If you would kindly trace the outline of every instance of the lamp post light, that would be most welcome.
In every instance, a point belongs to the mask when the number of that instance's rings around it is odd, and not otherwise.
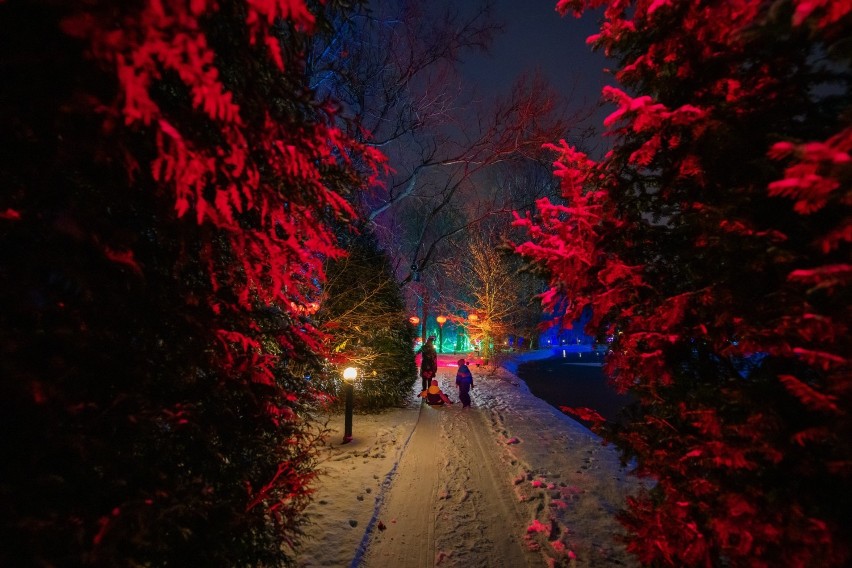
[[[343,443],[349,443],[352,439],[352,424],[353,406],[354,382],[357,377],[357,369],[353,367],[347,367],[343,373],[345,398],[345,419]]]
[[[413,315],[408,318],[408,320],[415,328],[416,334],[415,339],[421,337],[421,335],[419,325],[420,321],[421,321],[419,317],[415,315]]]
[[[443,353],[443,326],[447,319],[444,315],[439,315],[436,319],[439,326],[439,353]]]

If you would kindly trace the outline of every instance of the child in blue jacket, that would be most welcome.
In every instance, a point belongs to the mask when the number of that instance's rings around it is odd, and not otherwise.
[[[471,403],[469,392],[474,386],[473,381],[473,376],[464,359],[458,359],[458,369],[456,377],[456,384],[459,390],[459,397],[463,405],[463,408],[469,407]]]

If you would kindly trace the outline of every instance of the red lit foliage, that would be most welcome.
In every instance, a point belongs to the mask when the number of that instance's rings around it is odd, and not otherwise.
[[[306,418],[315,400],[302,370],[321,354],[323,339],[299,309],[317,299],[325,260],[340,255],[330,224],[354,216],[344,197],[382,164],[377,153],[353,142],[335,127],[331,105],[314,100],[303,79],[302,46],[316,19],[301,0],[0,1],[3,146],[0,174],[4,188],[0,202],[0,326],[3,430],[18,433],[2,462],[2,565],[277,565],[286,560],[310,492],[316,436]]]
[[[630,531],[628,545],[643,564],[675,566],[841,566],[850,563],[852,450],[849,310],[852,149],[849,37],[852,33],[852,3],[801,0],[765,2],[717,0],[708,2],[563,0],[557,7],[562,13],[606,6],[604,24],[589,41],[619,61],[616,77],[627,90],[609,86],[603,94],[618,106],[606,121],[614,148],[598,162],[564,143],[555,147],[564,203],[538,202],[536,215],[516,219],[531,235],[517,250],[550,270],[552,287],[542,300],[547,308],[566,297],[570,303],[566,324],[593,308],[589,332],[615,337],[605,369],[618,389],[634,391],[641,403],[630,426],[607,432],[641,473],[657,481],[653,489],[630,500],[622,520]]]

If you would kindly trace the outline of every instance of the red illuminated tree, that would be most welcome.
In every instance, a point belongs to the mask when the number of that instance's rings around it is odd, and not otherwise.
[[[591,333],[615,336],[606,370],[618,389],[633,391],[641,401],[640,413],[629,427],[608,434],[655,484],[650,491],[632,498],[622,519],[630,530],[629,547],[644,565],[837,566],[849,564],[852,503],[846,490],[852,474],[852,383],[849,365],[850,280],[852,142],[849,35],[852,30],[852,3],[801,0],[704,2],[563,0],[557,8],[564,12],[607,6],[601,32],[588,40],[620,61],[616,76],[626,90],[610,86],[604,93],[618,108],[605,122],[614,138],[614,149],[599,162],[564,143],[554,147],[564,202],[539,201],[536,216],[518,219],[532,238],[518,250],[549,269],[553,287],[543,298],[547,307],[566,297],[570,304],[566,323],[592,307]]]
[[[309,419],[317,401],[303,374],[322,353],[322,336],[312,327],[303,310],[318,298],[325,260],[341,255],[329,223],[354,216],[344,196],[364,184],[359,171],[375,172],[379,154],[350,140],[336,125],[329,104],[318,102],[307,88],[301,53],[317,20],[302,0],[84,1],[14,0],[0,3],[3,147],[0,174],[4,189],[0,201],[0,424],[11,437],[0,467],[2,534],[0,565],[161,565],[202,566],[277,565],[286,562],[299,534],[300,514],[309,496],[317,434]]]

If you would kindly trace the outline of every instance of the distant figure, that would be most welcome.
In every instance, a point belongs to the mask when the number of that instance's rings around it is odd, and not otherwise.
[[[474,387],[472,374],[464,359],[458,359],[458,369],[456,377],[456,384],[459,390],[459,397],[463,405],[463,408],[470,407],[471,401],[469,391]]]
[[[429,388],[424,390],[420,395],[430,405],[435,405],[454,404],[443,391],[439,387],[437,379],[432,379]]]
[[[424,391],[428,389],[430,385],[430,381],[435,378],[438,366],[437,359],[437,352],[434,346],[435,336],[429,336],[426,342],[415,354],[422,354],[420,371],[422,382],[422,390]]]

